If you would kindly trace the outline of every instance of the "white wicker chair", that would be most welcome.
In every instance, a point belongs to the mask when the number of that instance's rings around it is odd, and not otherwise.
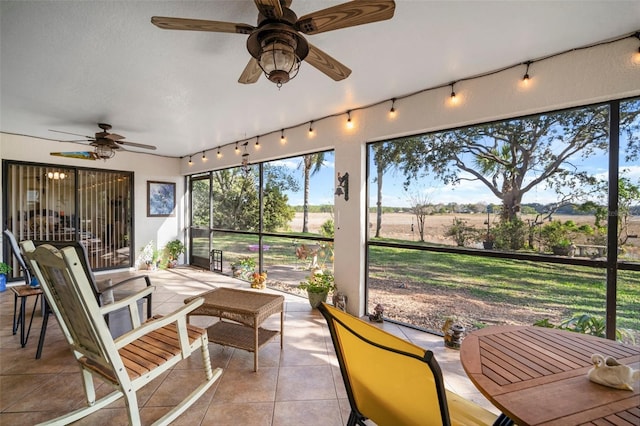
[[[140,418],[136,392],[199,348],[203,359],[204,380],[188,397],[153,424],[167,424],[174,420],[198,399],[222,374],[220,367],[212,371],[208,349],[208,339],[206,330],[187,324],[187,314],[202,304],[203,299],[199,298],[170,314],[163,317],[155,317],[140,325],[137,300],[153,291],[155,287],[148,287],[134,295],[103,307],[99,306],[91,286],[90,280],[82,266],[75,249],[71,247],[59,250],[49,245],[42,245],[36,249],[31,241],[20,242],[22,249],[42,287],[81,369],[87,402],[87,406],[50,421],[44,424],[69,424],[94,412],[124,396],[131,425],[140,425]],[[114,340],[104,319],[104,314],[123,307],[129,308],[134,329]],[[95,394],[94,377],[100,379],[113,387],[114,391],[98,400]]]

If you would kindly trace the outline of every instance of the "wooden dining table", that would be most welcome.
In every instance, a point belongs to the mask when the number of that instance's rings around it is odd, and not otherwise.
[[[527,326],[492,326],[472,332],[463,340],[460,351],[460,360],[465,371],[473,383],[484,395],[492,403],[519,426],[532,425],[623,425],[640,426],[640,382],[633,382],[633,391],[616,389],[591,382],[586,374],[593,366],[591,360],[593,353],[614,357],[621,363],[640,370],[640,347],[621,343],[589,335],[550,328]]]

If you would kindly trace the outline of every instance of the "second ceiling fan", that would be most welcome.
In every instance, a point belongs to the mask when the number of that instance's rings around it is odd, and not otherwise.
[[[206,20],[155,16],[150,19],[152,23],[162,29],[235,33],[248,35],[247,49],[252,57],[238,80],[242,84],[256,83],[262,72],[279,87],[297,75],[301,60],[305,61],[337,82],[346,78],[352,73],[350,69],[326,53],[306,41],[303,34],[310,35],[389,19],[393,17],[396,3],[392,0],[356,0],[334,6],[299,17],[289,8],[292,0],[254,0],[258,10],[257,28],[248,24]]]

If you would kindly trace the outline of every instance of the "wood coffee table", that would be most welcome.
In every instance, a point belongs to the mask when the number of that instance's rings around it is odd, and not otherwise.
[[[188,315],[213,316],[218,317],[220,320],[208,328],[209,341],[221,345],[234,347],[254,353],[254,371],[258,372],[258,355],[259,349],[277,335],[281,336],[281,349],[283,348],[284,296],[262,293],[254,291],[224,288],[219,288],[185,299],[185,304],[198,297],[204,297],[204,303]],[[280,331],[266,329],[259,327],[267,318],[276,313],[280,313]]]

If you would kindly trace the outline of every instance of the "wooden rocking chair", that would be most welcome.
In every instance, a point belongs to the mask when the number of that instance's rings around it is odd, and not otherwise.
[[[198,399],[222,375],[222,369],[218,368],[212,371],[208,349],[208,339],[206,330],[187,324],[187,314],[202,304],[204,299],[199,298],[170,314],[163,317],[155,317],[140,325],[137,300],[153,292],[154,287],[148,287],[136,294],[103,307],[99,306],[91,286],[90,280],[82,266],[76,250],[72,247],[59,250],[49,245],[42,245],[36,249],[31,241],[20,242],[23,252],[40,283],[81,369],[87,403],[85,407],[45,423],[50,424],[70,424],[110,404],[121,397],[125,398],[130,424],[139,426],[140,418],[136,394],[138,390],[199,349],[202,355],[205,380],[188,397],[153,424],[162,425],[172,422]],[[134,329],[113,340],[103,315],[123,307],[129,308]],[[93,376],[116,388],[113,392],[96,401]]]

